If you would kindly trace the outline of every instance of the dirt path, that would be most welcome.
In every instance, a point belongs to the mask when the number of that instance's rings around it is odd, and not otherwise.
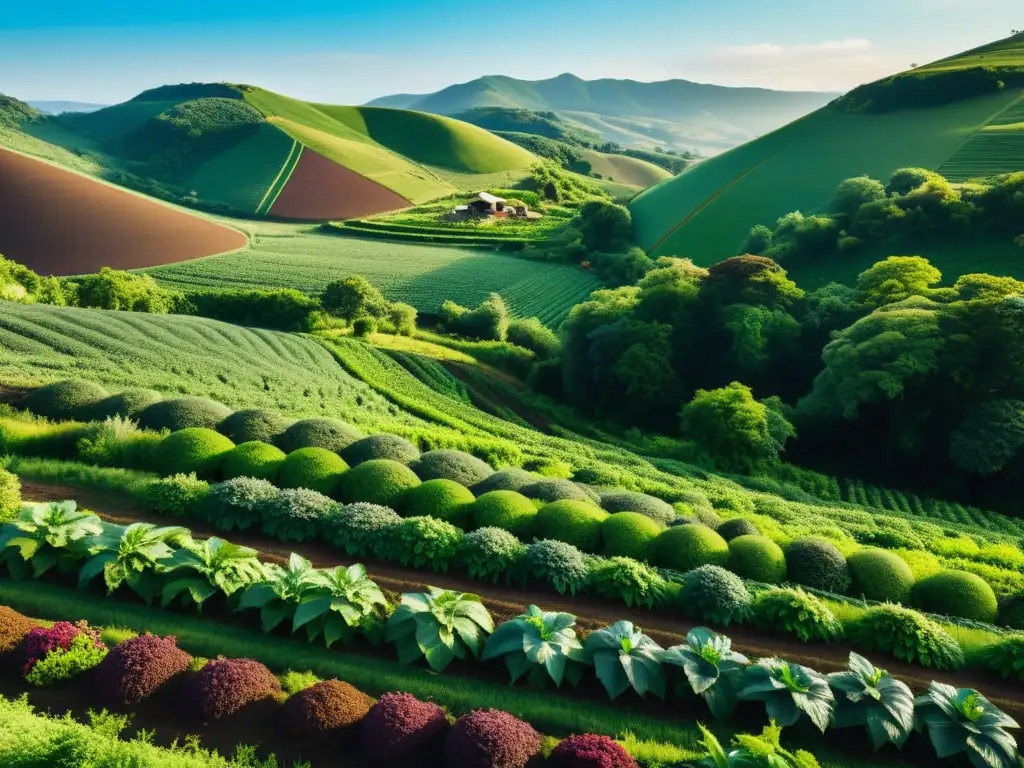
[[[590,596],[571,597],[535,587],[519,588],[473,581],[460,574],[433,573],[365,559],[354,559],[327,545],[315,543],[280,543],[249,532],[236,532],[224,536],[235,543],[256,549],[264,560],[284,564],[292,552],[298,553],[320,568],[364,562],[372,578],[383,588],[397,593],[422,590],[429,586],[479,593],[498,622],[521,614],[530,603],[548,610],[568,612],[576,616],[579,628],[590,630],[625,619],[630,620],[664,647],[680,644],[689,629],[703,625],[668,609],[653,612]],[[752,658],[778,656],[825,673],[845,669],[850,651],[857,649],[848,644],[803,644],[789,637],[747,625],[714,628],[730,637],[736,650]],[[141,521],[164,525],[187,525],[198,536],[223,536],[208,525],[156,515],[141,508],[130,499],[89,489],[41,484],[25,481],[23,485],[23,498],[34,501],[54,501],[75,498],[81,508],[90,509],[106,520],[122,525]],[[893,659],[882,660],[879,654],[867,654],[920,694],[933,679],[958,687],[976,688],[1019,721],[1024,721],[1024,692],[1018,684],[993,675],[971,670],[953,672],[932,670]]]

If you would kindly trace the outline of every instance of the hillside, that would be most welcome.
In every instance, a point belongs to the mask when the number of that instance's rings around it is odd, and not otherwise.
[[[847,178],[863,175],[885,179],[899,167],[919,167],[942,172],[956,182],[1024,169],[1024,82],[990,90],[983,79],[981,93],[945,103],[899,109],[862,108],[867,98],[855,103],[857,111],[851,111],[849,102],[828,106],[779,130],[705,162],[637,197],[631,205],[640,245],[655,255],[686,255],[705,265],[734,254],[753,225],[774,223],[776,219],[796,209],[809,214],[820,210],[830,202],[837,185]],[[850,93],[879,93],[901,78],[907,103],[920,103],[943,91],[930,82],[931,73],[974,71],[980,59],[1024,66],[1024,36],[1018,36],[867,86]]]
[[[644,148],[659,146],[716,153],[771,130],[829,102],[836,94],[805,92],[784,92],[753,88],[733,88],[675,80],[649,83],[609,79],[586,81],[568,73],[547,80],[527,81],[504,76],[488,76],[466,83],[453,85],[432,94],[387,96],[370,102],[371,106],[411,109],[445,115],[459,115],[471,110],[496,107],[556,113],[584,130],[601,134],[602,139]]]

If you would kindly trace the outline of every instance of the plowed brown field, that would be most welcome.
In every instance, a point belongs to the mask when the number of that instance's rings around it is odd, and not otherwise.
[[[168,206],[46,163],[0,148],[0,253],[43,274],[68,275],[92,272],[104,266],[121,269],[130,269],[168,264],[243,248],[249,242],[244,234]]]

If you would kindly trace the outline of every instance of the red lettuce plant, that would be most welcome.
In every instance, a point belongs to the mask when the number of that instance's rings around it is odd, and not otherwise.
[[[112,649],[98,668],[98,685],[102,696],[112,703],[128,705],[136,704],[152,695],[157,689],[173,677],[186,672],[192,659],[190,655],[177,647],[175,637],[160,637],[147,634],[126,640]]]
[[[592,734],[570,736],[559,743],[552,752],[548,762],[556,768],[637,768],[637,763],[626,751],[623,747],[607,736]]]
[[[98,632],[89,628],[87,622],[83,620],[73,624],[65,621],[57,622],[50,627],[35,627],[26,634],[22,643],[22,652],[25,662],[23,669],[23,674],[28,675],[32,668],[51,651],[56,649],[69,650],[74,639],[80,635],[87,634],[92,640],[95,647],[102,647]]]
[[[202,721],[216,720],[234,714],[252,702],[281,693],[280,681],[262,663],[249,659],[227,659],[222,657],[210,661],[189,680],[186,700],[189,710],[196,719]]]
[[[373,761],[407,760],[416,757],[432,741],[440,737],[449,727],[444,711],[437,705],[431,702],[424,702],[407,693],[388,693],[383,695],[362,721],[360,728],[363,753]]]
[[[445,764],[453,768],[525,768],[538,753],[541,745],[541,735],[528,724],[506,712],[492,709],[480,709],[464,715],[457,720],[445,740],[444,754]]]

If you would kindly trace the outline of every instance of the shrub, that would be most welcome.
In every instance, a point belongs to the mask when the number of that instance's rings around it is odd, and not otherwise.
[[[909,566],[916,582],[927,578],[936,574],[942,570],[941,561],[933,554],[927,551],[903,549],[898,549],[894,552]]]
[[[871,608],[846,627],[847,633],[851,640],[870,651],[889,653],[898,659],[940,669],[958,669],[964,665],[963,652],[958,643],[938,625],[915,611],[896,605],[883,605]]]
[[[818,640],[827,642],[840,638],[844,632],[842,626],[822,600],[797,588],[773,588],[758,594],[753,603],[751,620],[759,627],[794,634],[803,642]]]
[[[667,583],[655,569],[648,565],[629,558],[621,557],[613,557],[602,561],[592,569],[589,578],[590,584],[598,594],[625,602],[627,606],[640,605],[653,608],[663,603],[668,598]]]
[[[103,466],[134,469],[147,468],[155,466],[154,455],[163,437],[159,434],[140,430],[134,422],[120,417],[112,417],[102,422],[90,424],[75,445],[77,456],[81,462]]]
[[[363,316],[355,319],[352,324],[353,335],[357,338],[366,338],[377,331],[377,324],[375,318]]]
[[[492,491],[478,497],[472,506],[472,518],[475,527],[494,527],[501,528],[524,540],[529,539],[533,534],[537,509],[529,499],[515,491]]]
[[[510,468],[497,471],[481,481],[473,485],[470,489],[477,496],[497,490],[521,492],[523,488],[537,481],[537,476],[530,472],[519,468]]]
[[[1005,678],[1013,679],[1019,682],[1024,682],[1024,637],[1017,635],[1007,637],[984,647],[979,654],[979,659],[986,669],[996,672]]]
[[[420,457],[420,451],[409,441],[399,436],[387,434],[377,434],[355,441],[341,451],[342,458],[351,466],[356,466],[367,461],[378,459],[386,459],[406,464]]]
[[[421,480],[409,467],[394,461],[383,459],[377,459],[362,463],[342,475],[339,486],[340,497],[347,503],[362,502],[398,508],[403,504],[406,495],[409,490],[421,484]]]
[[[909,567],[898,555],[882,549],[868,548],[853,553],[847,559],[848,566],[853,579],[853,592],[872,600],[887,602],[905,602],[914,583],[913,574]]]
[[[156,451],[154,459],[163,475],[195,473],[200,476],[215,474],[226,455],[235,446],[230,440],[211,429],[201,428],[187,428],[170,434],[161,441]]]
[[[296,693],[287,700],[282,713],[285,721],[292,733],[299,737],[335,734],[360,722],[366,717],[374,703],[371,698],[347,683],[336,680],[321,681]]]
[[[14,652],[32,629],[38,626],[36,622],[6,606],[0,606],[0,654],[6,654]]]
[[[585,552],[596,553],[600,547],[602,522],[608,518],[608,513],[587,502],[575,500],[563,500],[546,504],[537,514],[535,520],[537,535],[569,543]]]
[[[405,508],[412,514],[436,518],[464,528],[471,514],[471,507],[476,498],[467,488],[451,480],[437,479],[427,481],[411,489],[407,494],[405,500]]]
[[[386,554],[390,538],[395,534],[403,519],[393,509],[369,503],[357,503],[338,507],[326,525],[326,536],[329,542],[337,546],[344,547],[347,553],[354,556],[381,556]]]
[[[1010,628],[1020,630],[1024,630],[1024,594],[1020,594],[1004,599],[999,607],[998,619],[999,623]]]
[[[932,576],[915,585],[914,592],[914,600],[917,606],[928,612],[988,622],[995,621],[998,611],[998,604],[992,588],[978,575],[962,571],[949,570]]]
[[[619,490],[601,494],[601,506],[610,513],[625,512],[632,512],[641,514],[663,524],[667,524],[678,517],[676,510],[666,502],[653,496],[636,492]]]
[[[330,496],[336,495],[344,472],[349,468],[346,462],[335,453],[323,448],[310,447],[295,450],[288,454],[280,466],[277,484],[283,488],[306,488]]]
[[[159,479],[147,485],[143,493],[143,498],[146,504],[159,514],[187,518],[197,513],[205,503],[211,492],[211,486],[206,481],[198,479],[194,472],[189,474],[181,473]]]
[[[603,521],[601,532],[604,552],[611,556],[623,556],[638,560],[645,560],[649,559],[653,545],[663,528],[656,522],[641,514],[629,512],[614,513]]]
[[[0,523],[11,520],[20,512],[21,502],[21,485],[17,476],[0,467]]]
[[[653,546],[653,558],[659,566],[683,572],[705,565],[725,566],[729,560],[730,546],[718,533],[700,524],[690,524],[670,527],[658,534]]]
[[[693,514],[699,522],[713,529],[715,529],[723,523],[723,520],[713,508],[709,506],[693,506],[692,509]],[[680,505],[676,505],[677,510]]]
[[[563,740],[552,751],[547,763],[554,768],[637,768],[637,763],[624,748],[608,736],[593,734],[571,735]]]
[[[276,444],[288,454],[301,448],[316,447],[339,453],[348,446],[365,437],[358,429],[344,422],[328,418],[313,418],[297,421],[277,436]]]
[[[490,709],[470,712],[458,718],[446,737],[444,748],[445,765],[461,768],[525,768],[539,752],[541,744],[541,735],[528,724],[506,712]]]
[[[278,497],[280,490],[267,481],[255,478],[240,477],[211,486],[206,502],[202,506],[202,517],[219,531],[245,530],[260,522],[262,506]]]
[[[218,658],[210,661],[187,681],[186,708],[195,719],[201,722],[215,720],[234,714],[252,702],[281,693],[280,683],[267,667],[255,660]]]
[[[66,420],[87,418],[89,409],[108,397],[109,393],[98,384],[82,380],[70,379],[53,383],[33,390],[24,397],[24,406],[33,413],[54,420]]]
[[[25,676],[26,682],[38,686],[48,686],[69,679],[94,668],[101,662],[108,652],[107,647],[98,639],[98,633],[90,631],[77,634],[70,642],[67,648],[56,647],[49,651],[43,657],[35,659]]]
[[[173,432],[190,428],[204,428],[212,430],[233,412],[225,405],[209,399],[196,397],[186,397],[159,401],[145,408],[138,413],[138,420],[141,427],[158,431],[165,429]]]
[[[134,388],[108,397],[85,409],[83,413],[88,419],[100,421],[109,418],[117,417],[135,419],[142,410],[162,399],[162,394],[152,389]]]
[[[788,577],[791,582],[816,589],[843,594],[849,588],[851,581],[846,560],[836,547],[830,542],[814,537],[807,537],[790,542],[785,551]]]
[[[575,594],[587,584],[589,569],[582,553],[577,548],[563,542],[550,540],[540,540],[528,545],[521,564],[525,574],[541,580],[555,588],[561,594],[568,592]]]
[[[717,532],[724,540],[729,541],[740,536],[756,536],[762,533],[755,524],[746,518],[732,518],[721,523],[716,529]]]
[[[480,482],[492,474],[493,470],[487,463],[472,455],[461,451],[444,449],[446,450],[435,450],[424,453],[409,465],[421,480],[446,479],[454,481],[468,487]]]
[[[460,545],[458,555],[459,562],[465,566],[471,578],[483,580],[488,579],[493,583],[497,582],[501,576],[505,576],[521,562],[527,548],[512,534],[502,529],[494,527],[483,527],[465,535]]]
[[[225,479],[232,479],[238,477],[252,477],[273,482],[277,479],[280,468],[286,457],[281,450],[272,445],[257,441],[250,441],[237,446],[226,454],[222,468],[222,474]]]
[[[531,483],[520,490],[522,495],[548,503],[565,500],[588,502],[593,501],[592,496],[585,491],[580,485],[572,481],[560,478],[545,478]]]
[[[446,572],[454,559],[464,535],[462,530],[443,520],[422,516],[407,518],[399,525],[393,543],[396,549],[396,557],[402,565],[420,568],[428,565],[435,571]]]
[[[443,709],[431,702],[424,702],[407,693],[385,693],[371,709],[360,725],[362,753],[371,760],[379,762],[418,760],[429,746],[447,732],[449,725]]]
[[[751,595],[739,577],[718,566],[712,565],[705,565],[688,572],[684,575],[681,599],[684,611],[697,619],[726,625],[743,621],[748,617],[752,601]]]
[[[97,683],[101,696],[113,705],[132,706],[148,698],[161,686],[174,677],[187,671],[192,659],[190,655],[177,647],[175,637],[162,637],[146,634],[126,640],[113,648],[97,669]]]
[[[233,413],[222,420],[217,426],[218,431],[228,437],[237,444],[258,441],[265,443],[273,443],[275,439],[288,425],[288,420],[277,412],[265,409],[246,409]]]
[[[260,504],[261,529],[265,534],[275,537],[284,542],[293,541],[300,542],[316,539],[321,535],[338,504],[328,497],[313,490],[300,488],[282,490],[273,498]]]
[[[743,578],[768,583],[778,583],[784,581],[786,576],[786,560],[782,549],[768,537],[757,535],[744,535],[732,539],[728,544],[728,568]]]

